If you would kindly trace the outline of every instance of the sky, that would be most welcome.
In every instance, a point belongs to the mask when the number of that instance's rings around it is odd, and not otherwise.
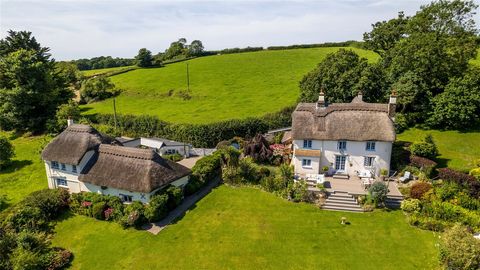
[[[373,23],[395,17],[399,11],[404,11],[408,15],[413,15],[421,5],[429,3],[429,0],[378,0],[262,1],[194,1],[116,0],[54,0],[0,0],[0,37],[4,37],[9,29],[31,31],[41,44],[51,48],[52,56],[58,60],[67,60],[107,55],[115,57],[134,57],[139,49],[145,47],[155,53],[165,50],[171,42],[183,36],[189,42],[196,39],[201,40],[207,50],[213,50],[236,47],[284,45],[331,42],[362,39],[363,33],[370,30]],[[480,21],[478,14],[475,21]]]

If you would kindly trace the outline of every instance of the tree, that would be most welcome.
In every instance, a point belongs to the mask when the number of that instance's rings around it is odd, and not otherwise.
[[[153,59],[151,51],[150,51],[145,48],[141,48],[135,58],[138,66],[141,67],[148,67],[152,66],[152,63]]]
[[[383,76],[381,67],[374,65],[370,65],[366,58],[360,58],[356,53],[351,50],[341,49],[335,53],[330,54],[312,71],[305,76],[300,83],[301,94],[299,99],[304,102],[315,102],[318,98],[319,93],[323,90],[329,102],[350,102],[361,90],[366,101],[375,101],[380,98],[384,98],[386,92],[383,80]]]
[[[195,40],[191,42],[191,43],[188,47],[188,55],[193,56],[201,56],[204,50],[204,47],[201,41],[199,40]]]
[[[81,82],[84,78],[83,74],[80,72],[76,64],[69,62],[61,61],[63,62],[58,62],[56,63],[57,71],[64,77],[66,82],[75,88],[79,88],[81,84]]]
[[[2,136],[0,136],[0,169],[9,163],[11,159],[15,155],[14,148],[10,141],[6,137]]]
[[[186,48],[186,39],[184,38],[180,38],[178,41],[172,42],[170,46],[165,52],[164,56],[164,60],[168,60],[173,59],[188,52]]]
[[[81,90],[80,98],[82,103],[88,103],[92,102],[107,99],[119,93],[115,90],[115,86],[108,77],[102,76],[97,76],[87,80],[83,84]]]
[[[55,61],[51,58],[47,47],[42,47],[35,41],[30,32],[21,32],[9,31],[9,35],[4,39],[0,40],[0,128],[7,130],[15,129],[19,130],[40,131],[44,129],[46,121],[54,115],[57,108],[60,104],[66,103],[69,99],[73,97],[73,92],[67,88],[66,79],[57,71]]]
[[[480,68],[472,68],[461,78],[455,78],[450,81],[444,92],[434,97],[432,101],[433,105],[433,109],[430,113],[427,123],[433,127],[456,129],[461,129],[476,125],[480,120]]]
[[[55,116],[55,119],[51,119],[47,124],[47,128],[49,132],[55,133],[59,132],[64,129],[67,125],[67,120],[70,119],[77,121],[81,118],[81,114],[79,106],[77,102],[71,100],[66,104],[62,104],[58,109]]]
[[[409,17],[405,17],[404,12],[399,12],[398,17],[387,21],[378,22],[372,25],[372,31],[364,34],[364,39],[366,48],[374,51],[383,56],[385,53],[396,45],[396,43],[406,36],[406,25],[408,21]]]

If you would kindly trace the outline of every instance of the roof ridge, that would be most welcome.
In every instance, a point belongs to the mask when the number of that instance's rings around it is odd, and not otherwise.
[[[105,154],[130,158],[145,160],[153,160],[155,157],[156,153],[151,149],[131,148],[132,147],[117,146],[105,144],[101,144],[99,148],[99,152]]]

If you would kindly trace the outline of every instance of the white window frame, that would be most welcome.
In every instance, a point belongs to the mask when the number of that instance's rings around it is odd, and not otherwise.
[[[77,167],[76,165],[72,165],[72,171],[73,173],[77,173],[78,172]]]
[[[347,148],[347,141],[345,140],[341,140],[337,142],[337,149],[340,151],[345,151]]]
[[[58,162],[56,161],[51,161],[51,167],[54,169],[59,169],[60,167]]]
[[[66,164],[64,163],[60,163],[60,166],[62,171],[66,171]]]
[[[368,156],[364,156],[364,167],[372,167],[374,166],[375,158],[376,157]]]
[[[130,203],[133,202],[133,196],[131,195],[124,194],[120,193],[119,196],[122,201],[122,202],[126,203]]]
[[[178,153],[177,149],[167,149],[166,152],[167,155],[170,155]]]
[[[307,149],[311,149],[313,144],[312,140],[303,140],[303,148]]]
[[[55,182],[57,187],[61,187],[68,188],[68,181],[65,179],[59,178],[55,178]],[[64,182],[65,184],[61,184],[58,182],[62,182],[62,183]]]
[[[302,159],[302,167],[305,168],[312,168],[312,160],[310,159]]]
[[[372,152],[376,151],[376,142],[374,141],[367,141],[366,144],[366,151],[370,151]]]

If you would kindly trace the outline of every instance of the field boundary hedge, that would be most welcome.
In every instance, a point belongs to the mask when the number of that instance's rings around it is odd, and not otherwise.
[[[251,117],[244,119],[235,119],[204,124],[179,124],[166,122],[161,120],[156,116],[144,115],[117,115],[117,126],[115,129],[115,119],[113,114],[98,114],[87,116],[92,123],[98,125],[98,129],[109,134],[117,136],[121,135],[133,137],[164,137],[170,139],[189,143],[197,147],[215,147],[219,141],[231,139],[236,136],[245,137],[252,137],[259,133],[264,133],[270,129],[291,126],[291,114],[294,109],[293,105],[274,113],[270,113],[259,117]]]

